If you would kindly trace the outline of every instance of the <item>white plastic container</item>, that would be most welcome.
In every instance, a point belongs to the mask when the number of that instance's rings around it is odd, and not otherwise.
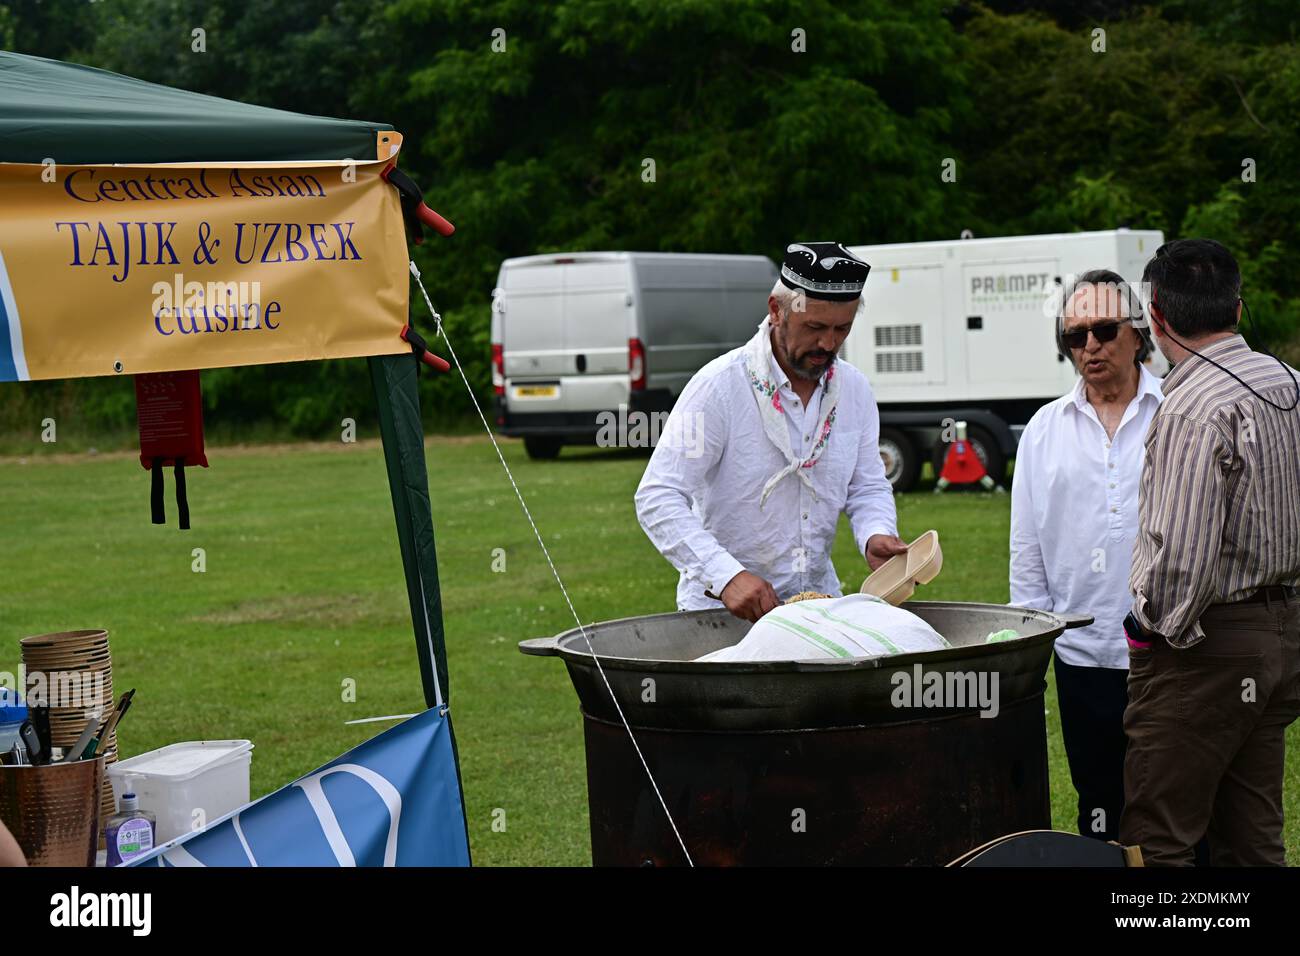
[[[250,802],[250,775],[252,743],[248,740],[218,740],[177,743],[112,764],[108,770],[116,802],[127,792],[132,791],[139,797],[139,806],[154,813],[157,819],[156,846],[210,823]]]

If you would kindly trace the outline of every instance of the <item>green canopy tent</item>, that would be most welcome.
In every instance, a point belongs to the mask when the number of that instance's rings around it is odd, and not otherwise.
[[[377,131],[393,129],[389,125],[311,116],[235,102],[158,85],[90,67],[0,51],[0,162],[40,164],[49,157],[62,164],[151,163],[362,159],[375,157]]]
[[[392,126],[290,113],[165,87],[93,68],[0,51],[0,163],[80,165],[378,160],[379,134]],[[368,356],[426,706],[446,712],[450,696],[439,582],[418,393],[416,355],[406,354]],[[5,228],[4,211],[0,208],[0,229]]]

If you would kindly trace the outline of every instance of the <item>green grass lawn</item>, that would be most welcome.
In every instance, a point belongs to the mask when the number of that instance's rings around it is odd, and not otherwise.
[[[102,626],[111,632],[116,690],[138,689],[135,703],[119,734],[124,756],[185,739],[250,738],[256,745],[252,767],[253,796],[261,795],[330,760],[388,725],[344,726],[348,719],[415,712],[423,703],[382,456],[376,442],[209,450],[212,468],[188,472],[193,531],[178,532],[169,496],[169,526],[149,524],[149,477],[130,455],[0,457],[0,670],[17,671],[21,635]],[[431,439],[428,459],[450,659],[451,691],[474,859],[479,865],[587,864],[589,853],[580,716],[575,695],[559,661],[521,656],[516,641],[566,630],[574,624],[487,438]],[[517,441],[502,445],[583,622],[672,610],[676,575],[637,526],[631,498],[647,458],[628,452],[568,448],[557,462],[531,463]],[[1009,497],[956,493],[937,497],[924,490],[898,498],[903,537],[936,527],[944,541],[944,570],[923,598],[1005,603]],[[1055,826],[1071,830],[1075,813],[1053,692],[1049,687],[1049,746]],[[1300,730],[1293,726],[1288,740],[1287,843],[1292,859],[1300,846]],[[842,578],[855,590],[867,570],[844,525],[833,555]],[[206,551],[206,573],[191,571],[195,547]],[[491,569],[496,548],[506,550],[506,572]],[[343,684],[356,682],[356,703],[343,702]],[[505,832],[491,828],[496,809],[505,810]]]

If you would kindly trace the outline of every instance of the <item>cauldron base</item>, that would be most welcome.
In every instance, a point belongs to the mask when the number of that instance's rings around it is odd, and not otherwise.
[[[975,713],[902,723],[844,728],[766,732],[698,732],[635,728],[636,739],[696,865],[944,865],[970,849],[1009,832],[1051,827],[1043,694],[1039,693],[1003,706],[997,717],[984,718]],[[584,715],[592,852],[594,865],[683,865],[681,850],[622,725]]]

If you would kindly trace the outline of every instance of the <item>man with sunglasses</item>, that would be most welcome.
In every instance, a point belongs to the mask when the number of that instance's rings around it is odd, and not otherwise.
[[[1147,434],[1139,506],[1139,528],[1131,570],[1132,611],[1124,620],[1130,651],[1129,705],[1124,719],[1128,743],[1125,768],[1126,803],[1120,830],[1123,842],[1139,844],[1147,864],[1191,865],[1194,843],[1207,834],[1212,865],[1285,865],[1282,800],[1286,729],[1300,714],[1300,410],[1300,388],[1295,371],[1270,355],[1253,351],[1236,331],[1242,310],[1240,269],[1228,250],[1213,240],[1189,239],[1166,243],[1146,266],[1143,279],[1155,341],[1174,366],[1162,384],[1164,400]]]
[[[1064,293],[1056,319],[1058,348],[1080,374],[1075,389],[1038,410],[1026,427],[1018,446],[1012,488],[1010,603],[1060,613],[1091,614],[1096,620],[1090,627],[1069,630],[1055,642],[1055,676],[1062,730],[1072,781],[1078,795],[1077,824],[1080,834],[1106,840],[1117,839],[1124,798],[1124,714],[1127,701],[1127,650],[1122,623],[1130,603],[1128,583],[1132,550],[1137,530],[1137,499],[1145,433],[1161,400],[1159,381],[1142,363],[1152,351],[1151,340],[1132,323],[1142,315],[1139,301],[1119,275],[1105,269],[1083,273]]]

